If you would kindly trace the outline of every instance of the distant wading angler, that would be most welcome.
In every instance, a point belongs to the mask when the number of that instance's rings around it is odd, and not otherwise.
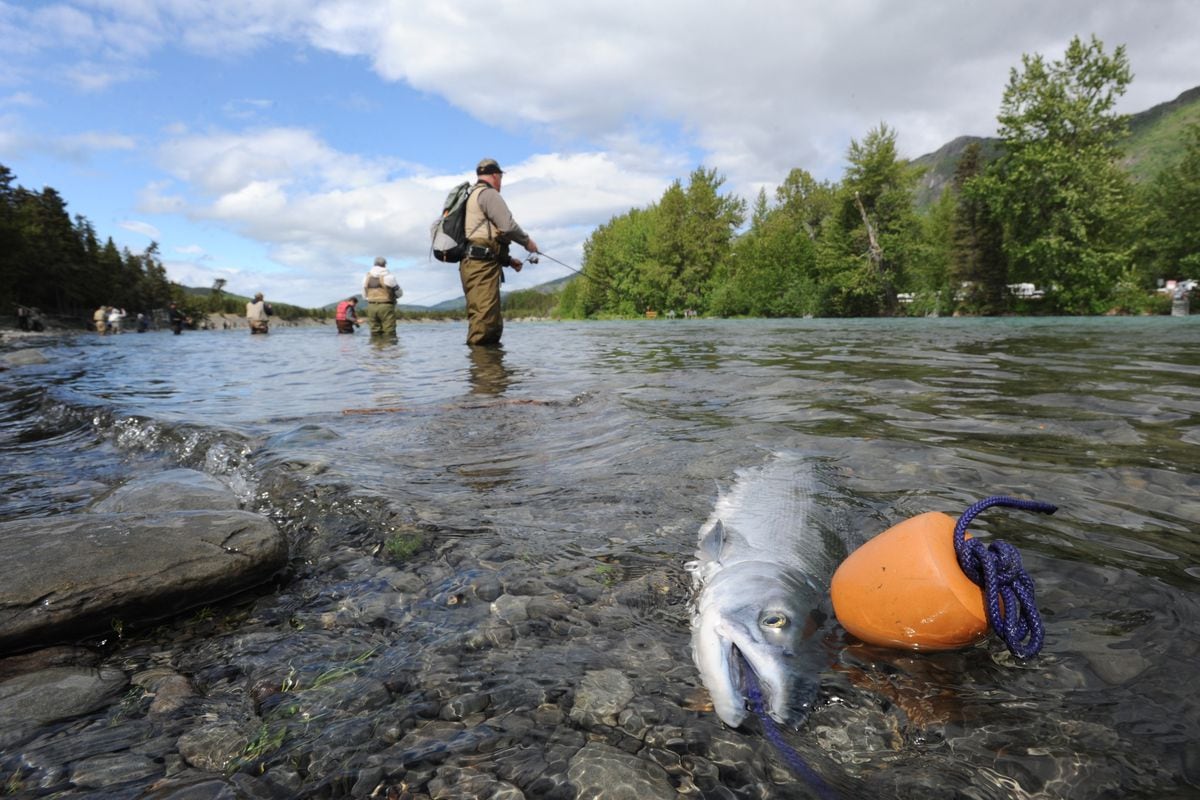
[[[273,312],[270,304],[265,302],[262,292],[255,295],[253,300],[246,305],[246,315],[249,325],[251,334],[269,334],[269,325],[268,318]]]
[[[183,312],[179,310],[175,302],[170,302],[168,310],[168,317],[169,323],[174,335],[181,335],[185,322],[189,322]]]
[[[337,305],[335,316],[335,322],[338,334],[353,334],[360,323],[357,318],[356,313],[356,308],[359,298],[356,296],[351,296]]]
[[[363,292],[368,302],[367,315],[371,336],[396,336],[396,321],[395,306],[397,299],[404,294],[395,277],[388,271],[386,258],[380,256],[375,258],[373,266],[364,279]]]
[[[519,272],[523,262],[509,255],[509,242],[517,242],[529,253],[539,252],[536,243],[516,222],[500,193],[503,172],[495,159],[485,158],[477,164],[476,173],[478,180],[466,202],[465,227],[468,247],[459,267],[462,286],[466,301],[469,326],[467,345],[491,345],[500,343],[503,327],[500,294],[503,267],[508,266]]]

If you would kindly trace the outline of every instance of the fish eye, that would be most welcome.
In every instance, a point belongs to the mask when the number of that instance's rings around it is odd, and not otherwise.
[[[785,627],[789,622],[788,617],[784,614],[780,612],[767,612],[760,618],[760,623],[763,627],[779,629]]]

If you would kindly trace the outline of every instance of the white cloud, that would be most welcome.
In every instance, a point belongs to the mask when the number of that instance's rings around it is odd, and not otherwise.
[[[152,240],[160,239],[161,233],[158,228],[151,224],[142,221],[134,220],[126,220],[118,223],[119,227],[132,232],[140,234]]]
[[[246,292],[238,290],[252,285],[257,281],[257,277],[239,270],[226,267],[214,267],[201,260],[163,259],[163,265],[170,280],[191,287],[211,287],[216,279],[226,280],[226,290],[241,294]],[[293,296],[289,293],[279,296],[288,297]]]
[[[428,230],[448,190],[470,174],[436,175],[414,168],[396,177],[389,162],[376,162],[339,152],[308,131],[280,128],[240,133],[186,134],[163,144],[158,159],[178,179],[178,185],[155,184],[144,189],[141,208],[144,213],[181,213],[195,220],[215,222],[253,240],[268,244],[271,260],[290,269],[285,288],[293,295],[307,287],[319,298],[345,291],[346,275],[358,275],[375,255],[385,255],[417,296],[433,295],[439,301],[460,292],[456,268],[430,260]],[[635,164],[600,153],[542,154],[521,163],[506,164],[505,193],[519,222],[537,239],[541,248],[568,263],[578,264],[581,243],[596,222],[658,198],[672,177],[659,163],[656,171],[634,171]],[[568,273],[547,262],[512,278],[512,288],[534,284]]]
[[[42,102],[30,92],[21,91],[0,99],[0,104],[11,106],[30,107],[41,106]]]
[[[271,99],[238,98],[227,102],[223,107],[224,114],[232,119],[247,120],[259,117],[264,112],[273,108],[275,104]]]
[[[130,151],[136,149],[137,143],[134,137],[120,133],[101,131],[84,131],[66,136],[48,136],[32,132],[28,121],[22,116],[15,114],[0,115],[0,158],[9,158],[34,153],[48,154],[68,162],[83,163],[91,161],[97,154],[112,151]]]
[[[112,150],[125,151],[133,150],[138,146],[135,138],[129,135],[118,133],[94,131],[89,131],[58,138],[56,142],[56,147],[64,151],[74,153],[83,153]]]
[[[1018,65],[1022,52],[1060,57],[1071,36],[1097,34],[1110,48],[1127,42],[1135,71],[1149,62],[1160,77],[1138,108],[1166,100],[1200,81],[1195,58],[1200,6],[1177,3],[1161,6],[1095,0],[942,3],[929,0],[901,3],[871,0],[815,6],[775,0],[718,3],[613,1],[602,4],[525,3],[497,9],[494,3],[466,0],[453,5],[425,4],[388,13],[381,3],[333,2],[319,4],[307,34],[316,46],[369,58],[381,76],[441,96],[479,118],[541,128],[545,134],[598,141],[651,118],[688,131],[706,163],[728,173],[734,186],[781,179],[791,167],[802,166],[822,177],[838,178],[850,136],[861,137],[882,120],[898,131],[902,154],[915,158],[964,133],[990,136],[1009,68]],[[506,33],[500,59],[490,47],[463,47],[461,42],[479,39],[479,28]]]

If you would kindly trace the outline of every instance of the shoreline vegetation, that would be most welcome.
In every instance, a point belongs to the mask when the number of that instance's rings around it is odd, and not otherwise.
[[[0,316],[0,340],[18,338],[35,338],[67,334],[97,335],[89,322],[81,319],[54,315],[43,316],[44,329],[40,331],[26,331],[19,328],[14,315]],[[505,316],[506,325],[536,322],[591,321],[596,322],[618,320],[653,323],[685,322],[690,318],[681,314],[671,317],[663,314],[629,316],[611,315],[581,320],[573,320],[556,315]],[[221,314],[205,315],[202,324],[184,328],[188,333],[223,332],[248,332],[248,323],[244,317]],[[397,325],[424,323],[466,323],[465,314],[460,312],[435,312],[429,313],[408,312],[397,315]],[[288,320],[271,319],[271,329],[325,327],[332,333],[337,332],[332,317],[306,316]],[[1170,297],[1155,304],[1155,310],[1145,310],[1135,313],[1115,310],[1109,313],[1089,316],[1172,316]],[[1082,316],[1014,312],[993,316],[1022,317]],[[694,315],[689,319],[762,319],[751,315],[724,317]],[[169,326],[157,324],[144,333],[171,333]],[[104,334],[104,336],[136,334],[136,330],[126,328],[119,334]],[[953,318],[980,317],[984,315],[955,314]],[[365,327],[354,335],[370,336]],[[774,319],[798,319],[795,317],[775,317]]]

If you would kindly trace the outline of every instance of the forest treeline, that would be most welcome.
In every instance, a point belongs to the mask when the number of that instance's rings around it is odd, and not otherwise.
[[[792,169],[770,198],[762,191],[752,204],[721,191],[724,178],[704,167],[669,187],[655,204],[616,217],[595,230],[584,245],[583,275],[562,289],[556,314],[571,318],[640,315],[647,311],[766,317],[1028,312],[1079,314],[1164,312],[1171,298],[1155,291],[1163,280],[1200,277],[1200,125],[1185,128],[1179,161],[1147,182],[1135,184],[1124,164],[1129,119],[1113,110],[1133,78],[1123,46],[1108,54],[1099,40],[1074,38],[1061,61],[1024,55],[1020,69],[1012,69],[998,115],[1001,144],[998,157],[986,161],[977,143],[964,151],[951,184],[933,206],[920,212],[913,201],[920,170],[897,156],[896,131],[882,123],[849,146],[846,171],[839,182],[819,181],[804,169]]]
[[[17,185],[15,173],[0,163],[0,314],[12,315],[16,306],[36,307],[46,313],[77,318],[83,323],[91,320],[92,311],[103,304],[125,309],[129,313],[163,311],[173,300],[190,317],[199,321],[205,313],[245,314],[245,299],[214,290],[210,295],[196,295],[169,281],[154,241],[142,253],[133,253],[127,248],[118,249],[110,236],[101,242],[91,222],[83,215],[69,216],[66,202],[54,188],[46,187],[37,192]],[[272,303],[275,314],[285,320],[320,313],[283,303]]]

